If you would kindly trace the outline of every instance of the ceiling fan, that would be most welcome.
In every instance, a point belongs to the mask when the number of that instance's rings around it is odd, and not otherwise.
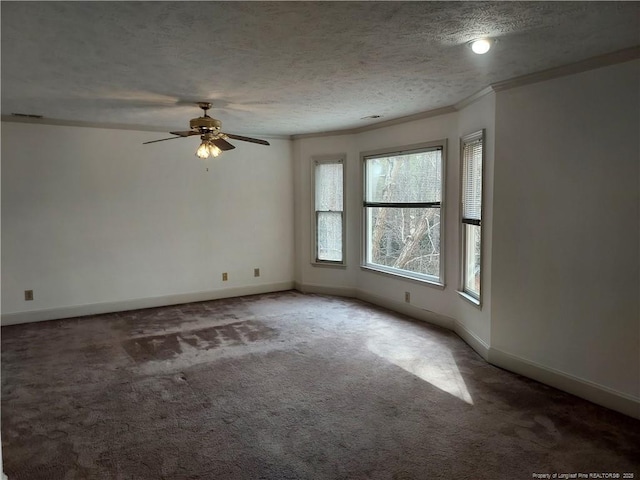
[[[190,120],[190,130],[186,131],[168,132],[177,136],[145,142],[142,144],[148,144],[162,141],[199,135],[202,141],[196,152],[197,157],[204,159],[210,156],[217,157],[224,151],[230,150],[236,147],[227,141],[227,139],[232,139],[250,142],[269,146],[269,142],[259,139],[221,132],[221,121],[213,118],[207,115],[207,110],[211,109],[212,104],[207,102],[198,102],[197,105],[204,111],[203,116],[196,118]]]

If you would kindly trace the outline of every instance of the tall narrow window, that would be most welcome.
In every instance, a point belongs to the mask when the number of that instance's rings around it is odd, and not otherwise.
[[[442,284],[441,238],[442,234],[441,217],[443,183],[443,161],[444,141],[421,146],[407,147],[407,150],[363,156],[364,164],[365,196],[363,205],[365,222],[364,233],[365,250],[364,266],[376,270]]]
[[[484,131],[480,131],[462,138],[461,144],[462,158],[461,211],[462,225],[462,291],[471,297],[479,303],[481,290],[482,215],[482,205],[484,145]]]
[[[344,228],[345,224],[344,213],[344,156],[337,157],[327,157],[320,159],[314,159],[315,221],[315,240],[314,244],[315,256],[315,263],[333,264],[344,265],[344,245],[345,241]]]

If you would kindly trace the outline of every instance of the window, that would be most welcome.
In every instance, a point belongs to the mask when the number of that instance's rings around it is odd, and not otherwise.
[[[441,253],[441,211],[442,207],[444,142],[437,142],[390,152],[363,155],[365,188],[364,199],[364,266],[376,270],[409,277],[434,283],[443,284]]]
[[[344,229],[345,225],[344,210],[344,156],[334,156],[314,159],[314,188],[315,198],[314,202],[315,218],[314,226],[315,230],[314,241],[314,263],[321,264],[331,264],[344,265],[345,238]]]
[[[461,147],[462,156],[461,195],[462,261],[462,292],[468,295],[479,304],[480,299],[481,287],[482,204],[484,143],[484,131],[480,131],[462,138]]]

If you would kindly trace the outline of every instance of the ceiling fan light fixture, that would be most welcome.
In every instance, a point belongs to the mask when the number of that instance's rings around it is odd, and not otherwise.
[[[214,158],[219,156],[223,151],[217,146],[209,139],[204,139],[198,148],[195,154],[198,158],[202,159],[206,159],[210,156]]]
[[[198,158],[203,159],[207,159],[210,155],[209,146],[207,141],[205,140],[206,141],[202,141],[195,154]]]
[[[214,158],[219,156],[222,152],[222,150],[214,144],[212,143],[211,142],[208,146],[208,148],[210,156],[214,157]]]
[[[491,47],[491,43],[490,39],[486,38],[480,38],[472,41],[469,44],[473,52],[480,55],[487,53]]]

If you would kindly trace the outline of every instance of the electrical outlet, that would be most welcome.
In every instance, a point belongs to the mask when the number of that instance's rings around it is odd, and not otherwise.
[[[24,293],[25,301],[33,301],[34,297],[33,296],[33,290],[25,290]]]
[[[406,303],[410,303],[410,292],[406,291],[405,294],[405,301]]]
[[[229,273],[226,272],[222,273],[222,281],[228,281],[228,274]]]
[[[258,268],[254,268],[254,277],[259,277],[260,275],[260,269]]]

